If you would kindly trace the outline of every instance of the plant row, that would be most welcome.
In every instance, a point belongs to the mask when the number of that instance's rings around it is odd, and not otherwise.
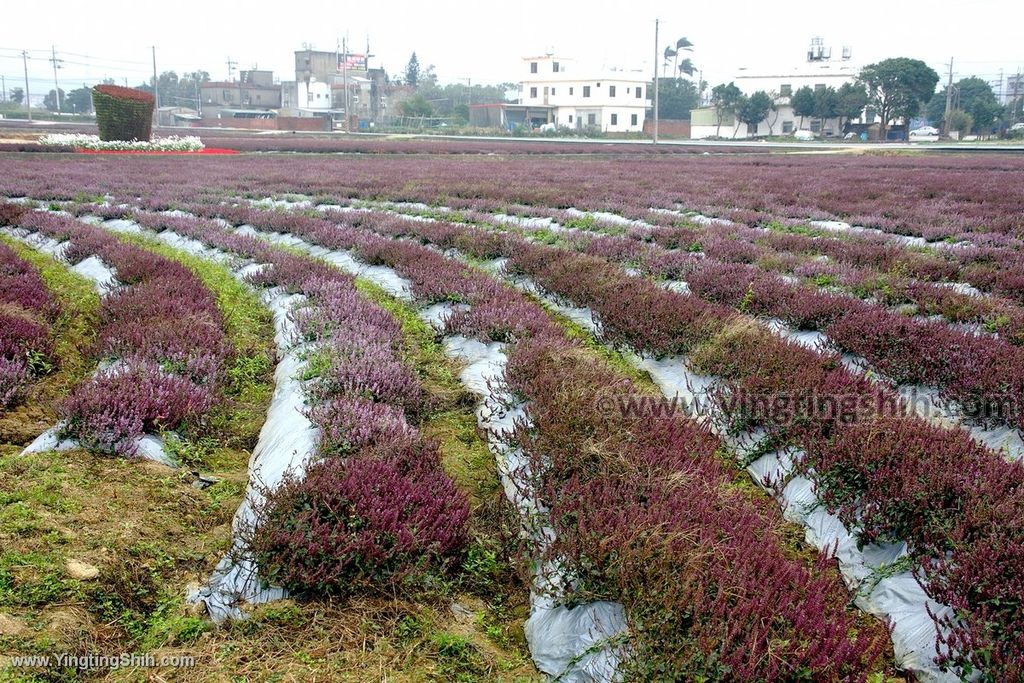
[[[249,255],[260,255],[270,266],[249,278],[256,285],[281,287],[308,297],[305,305],[293,312],[301,342],[310,345],[306,374],[306,415],[319,431],[317,459],[304,476],[290,476],[276,489],[267,493],[265,505],[260,509],[252,546],[264,579],[299,593],[347,593],[362,587],[395,584],[447,566],[467,544],[468,499],[442,468],[440,447],[411,424],[430,411],[430,400],[414,371],[401,360],[403,341],[401,326],[393,316],[357,293],[352,278],[311,259],[271,252],[262,245],[250,244]],[[234,242],[242,254],[246,245]]]
[[[512,204],[611,212],[633,219],[644,219],[651,208],[672,209],[682,207],[757,227],[781,220],[840,220],[893,232],[922,235],[932,240],[967,239],[979,247],[1021,248],[1019,208],[1024,198],[1016,180],[1024,165],[1010,154],[994,159],[991,155],[900,159],[866,156],[846,159],[822,173],[821,158],[793,156],[617,155],[613,160],[599,156],[547,157],[541,163],[527,155],[381,155],[354,157],[339,156],[213,159],[192,165],[184,177],[179,164],[163,159],[127,164],[94,163],[92,159],[26,159],[10,165],[0,183],[0,195],[71,199],[82,193],[93,197],[110,193],[125,202],[141,196],[169,202],[193,200],[211,192],[257,198],[292,192],[332,201],[379,197],[495,212]]]
[[[937,321],[920,321],[887,309],[882,305],[796,283],[749,264],[758,257],[758,244],[733,241],[724,236],[676,235],[674,229],[638,230],[640,236],[593,235],[584,231],[551,234],[545,227],[516,228],[534,241],[547,239],[607,260],[632,265],[646,272],[673,279],[685,279],[695,296],[747,313],[778,318],[798,329],[823,331],[834,349],[863,357],[895,384],[919,384],[937,387],[943,397],[958,402],[966,418],[986,424],[1007,424],[1018,429],[1024,428],[1024,349],[1001,338],[959,330]],[[495,241],[482,247],[470,243],[463,231],[442,227],[427,228],[417,227],[416,236],[426,236],[438,245],[466,250],[482,259],[511,254],[516,239]],[[750,248],[750,258],[738,258],[735,251],[724,253],[718,244]],[[685,243],[702,245],[703,258],[678,248]],[[389,234],[403,236],[405,223],[396,222]],[[641,239],[658,234],[653,244]],[[344,220],[344,214],[333,212],[332,217]]]
[[[730,308],[666,290],[628,275],[603,259],[457,225],[403,220],[390,216],[338,212],[331,217],[345,223],[335,230],[340,233],[357,224],[386,234],[412,236],[443,246],[457,246],[482,259],[504,253],[512,270],[525,274],[550,292],[596,312],[606,341],[654,354],[689,354],[697,370],[727,379],[722,407],[757,405],[758,398],[787,409],[731,415],[737,422],[769,428],[774,444],[799,444],[807,451],[799,469],[815,482],[820,497],[865,541],[906,541],[929,594],[957,609],[957,621],[949,626],[947,663],[964,671],[980,667],[996,678],[1018,675],[1024,670],[1020,587],[1024,572],[1024,469],[977,444],[962,430],[943,430],[905,413],[893,392],[843,367],[836,354],[819,354],[746,323]],[[827,411],[817,405],[820,397],[853,400],[852,409]],[[288,217],[279,214],[265,218],[279,230]],[[874,447],[862,447],[869,434]]]
[[[501,209],[527,226],[532,219],[541,218],[567,228],[626,238],[642,243],[629,253],[632,258],[649,264],[655,274],[666,267],[664,252],[642,248],[649,243],[671,250],[699,253],[722,261],[751,264],[809,279],[821,285],[839,285],[861,297],[876,296],[890,305],[910,303],[928,315],[941,314],[953,322],[982,323],[1020,343],[1024,343],[1024,280],[1020,279],[1024,256],[1017,250],[995,247],[982,248],[959,245],[939,251],[908,248],[884,237],[865,235],[838,236],[825,230],[775,221],[759,227],[717,224],[695,225],[687,218],[651,211],[643,222],[625,223],[621,218],[554,209],[516,205]],[[401,212],[419,213],[442,220],[502,225],[494,215],[478,210],[405,209]],[[992,295],[987,297],[972,296],[944,286],[957,276]]]
[[[105,231],[56,214],[31,211],[17,219],[17,226],[66,244],[61,256],[73,265],[93,256],[115,270],[120,286],[103,298],[96,345],[89,353],[103,365],[94,376],[75,387],[59,408],[61,436],[77,438],[85,448],[124,455],[136,454],[136,440],[145,434],[197,423],[218,400],[224,378],[225,364],[231,352],[215,297],[187,267],[120,240]]]
[[[0,243],[0,412],[21,398],[31,380],[53,368],[55,363],[52,334],[52,326],[60,312],[60,308],[47,289],[39,273],[7,245]],[[0,204],[0,225],[16,222],[21,213],[19,206]]]
[[[716,678],[795,678],[812,670],[825,680],[862,679],[874,666],[888,639],[878,624],[858,624],[847,611],[849,596],[826,558],[810,567],[787,556],[778,513],[767,498],[752,500],[733,485],[730,469],[717,457],[718,441],[706,428],[679,415],[654,422],[641,416],[610,415],[596,407],[597,396],[644,391],[573,343],[538,304],[481,272],[416,243],[383,238],[365,230],[299,215],[215,205],[191,209],[270,232],[285,229],[309,242],[335,249],[352,249],[362,262],[390,266],[410,281],[419,304],[443,301],[465,304],[445,320],[445,333],[509,342],[506,382],[529,406],[532,427],[522,422],[508,438],[531,458],[533,477],[527,484],[540,493],[558,540],[548,551],[571,579],[571,590],[579,601],[602,597],[623,602],[631,616],[638,653],[626,667],[636,667],[637,675],[693,676],[698,674]],[[245,239],[210,221],[139,212],[135,219],[154,229],[169,229],[225,246]],[[773,582],[773,600],[765,600],[764,579]]]
[[[357,292],[352,278],[314,259],[288,254],[258,239],[227,233],[217,224],[142,212],[133,218],[154,230],[170,229],[263,265],[246,279],[256,286],[278,288],[305,298],[290,314],[296,326],[296,343],[307,349],[304,374],[305,414],[319,431],[315,459],[304,475],[290,471],[274,490],[263,490],[254,528],[245,530],[263,579],[300,594],[347,593],[369,586],[378,589],[445,568],[467,543],[468,500],[442,468],[439,446],[413,425],[429,411],[431,401],[415,372],[401,359],[404,347],[400,322]],[[90,212],[109,218],[125,218],[126,210],[106,207]]]
[[[919,384],[937,387],[943,397],[958,402],[967,418],[990,424],[1005,424],[1024,430],[1024,348],[1002,338],[957,329],[938,321],[921,321],[887,309],[884,305],[798,283],[745,263],[724,262],[709,251],[706,258],[695,258],[622,237],[608,236],[588,240],[575,235],[564,241],[576,249],[608,260],[636,265],[643,271],[685,280],[695,296],[748,313],[778,318],[799,330],[817,330],[825,333],[834,349],[864,357],[873,368],[897,384]]]

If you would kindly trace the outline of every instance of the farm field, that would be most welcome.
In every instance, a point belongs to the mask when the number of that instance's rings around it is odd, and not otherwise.
[[[654,154],[625,145],[616,150],[461,143],[382,143],[336,150],[336,142],[311,139],[291,145],[297,154],[242,154],[224,157],[122,157],[0,152],[0,665],[0,681],[13,680],[667,680],[1024,680],[1024,212],[1024,158],[1013,155]],[[22,657],[127,652],[167,660],[112,668],[22,661]]]

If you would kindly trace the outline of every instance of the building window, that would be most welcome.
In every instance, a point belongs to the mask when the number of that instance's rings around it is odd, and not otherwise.
[[[615,127],[618,123],[618,118],[616,113],[612,113],[610,116],[610,124]]]
[[[865,121],[867,124],[871,124],[875,123],[876,119],[877,113],[875,109],[871,107],[867,107],[865,113]]]
[[[632,114],[631,117],[631,126],[634,126],[638,125],[638,115],[636,114]]]
[[[596,87],[600,88],[602,83],[598,82],[596,83]]]
[[[640,86],[636,88],[636,97],[637,99],[641,99],[643,95],[643,88],[644,87]]]
[[[815,84],[814,89],[815,92],[823,92],[826,88],[826,84]]]
[[[531,87],[530,90],[530,98],[536,98],[537,96],[537,88],[535,87]]]
[[[788,134],[792,133],[794,128],[793,121],[784,121],[783,123],[782,130],[783,134]]]
[[[569,87],[569,94],[571,97],[574,93],[574,89],[573,87]]]
[[[534,73],[538,73],[538,66],[537,62],[531,62],[530,68],[530,72],[536,74]]]
[[[570,114],[568,117],[568,121],[571,125],[573,122],[573,115]]]
[[[588,114],[588,125],[596,125],[596,114],[592,113]]]
[[[550,90],[552,96],[555,96],[556,92],[556,88],[551,88],[551,92]]]
[[[581,95],[585,98],[589,98],[591,94],[591,90],[590,86],[583,86],[583,95]]]
[[[810,123],[810,128],[811,132],[816,133],[821,133],[821,121],[817,119],[813,119]]]
[[[609,87],[609,96],[611,97],[615,97],[616,95],[616,86],[613,85]]]
[[[792,94],[792,84],[782,84],[780,87],[780,97],[790,97]]]
[[[747,136],[756,136],[757,134],[758,124],[747,124]]]
[[[229,101],[231,96],[229,90],[226,89],[222,91],[222,97],[225,101]]]
[[[553,67],[553,72],[557,73],[560,71],[560,67],[559,62],[555,61],[552,63]]]

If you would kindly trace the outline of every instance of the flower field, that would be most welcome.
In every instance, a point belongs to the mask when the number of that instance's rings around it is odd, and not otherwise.
[[[47,652],[46,627],[58,602],[74,604],[80,628],[62,644],[198,653],[194,681],[232,674],[362,680],[381,671],[418,680],[1021,680],[1024,676],[1024,284],[1024,162],[1010,155],[907,156],[695,155],[595,149],[521,151],[447,141],[335,149],[313,137],[295,151],[351,151],[354,155],[246,155],[204,158],[0,156],[0,312],[6,319],[0,368],[2,454],[0,537],[13,549],[0,555],[0,655]],[[151,520],[180,520],[163,545],[112,539],[88,524],[74,536],[47,526],[82,506],[14,492],[13,476],[55,479],[59,462],[125,463],[140,490],[165,481],[153,500],[180,499]],[[77,329],[81,358],[68,356],[68,311],[85,310],[55,275],[73,279],[96,301]],[[81,474],[55,494],[115,509],[124,499],[95,498],[100,484]],[[89,578],[65,578],[70,553],[98,571]],[[117,565],[149,577],[133,595]],[[199,505],[211,524],[190,519]]]

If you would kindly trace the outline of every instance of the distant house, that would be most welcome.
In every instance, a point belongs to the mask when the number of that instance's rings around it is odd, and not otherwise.
[[[476,119],[498,122],[507,127],[518,125],[533,127],[549,124],[574,128],[592,128],[606,132],[641,132],[651,104],[648,79],[641,72],[578,68],[572,60],[551,55],[525,58],[519,89],[518,103],[477,109]]]
[[[201,119],[196,110],[190,108],[177,106],[165,106],[159,108],[157,112],[157,125],[162,126],[188,127],[193,125]]]
[[[805,61],[796,65],[775,67],[740,68],[732,82],[747,96],[762,90],[774,98],[776,109],[767,118],[756,125],[739,124],[731,115],[724,116],[720,127],[714,107],[704,107],[691,112],[691,138],[698,139],[716,136],[737,139],[773,135],[791,135],[801,128],[824,137],[841,136],[840,122],[837,118],[822,120],[811,117],[796,116],[791,103],[792,94],[806,86],[818,91],[830,87],[838,90],[843,84],[855,82],[860,72],[860,66],[853,61],[851,49],[845,46],[837,57],[833,57],[831,48],[826,47],[820,39],[814,39],[807,52]],[[870,124],[874,122],[874,117],[869,110],[863,123]],[[862,121],[855,119],[852,123]]]
[[[220,118],[222,109],[240,110],[239,109],[273,111],[281,107],[281,86],[273,82],[273,71],[250,70],[241,72],[239,80],[234,82],[209,81],[201,85],[202,112],[203,118]]]

